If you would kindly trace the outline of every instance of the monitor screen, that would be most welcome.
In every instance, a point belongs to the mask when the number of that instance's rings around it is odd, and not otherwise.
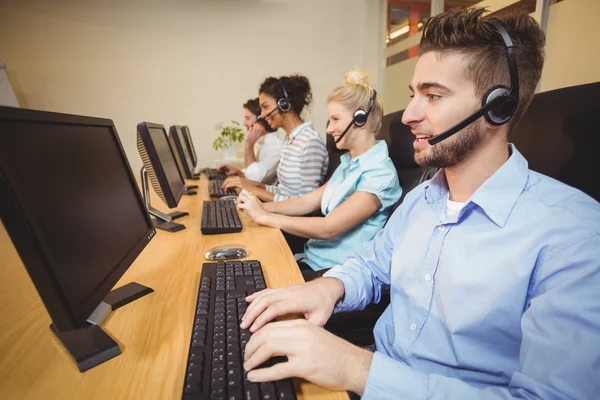
[[[149,126],[148,130],[157,153],[158,157],[163,169],[170,189],[175,196],[182,193],[185,184],[177,166],[172,149],[169,144],[167,136],[164,128],[160,128]]]
[[[59,116],[50,122],[30,120],[7,121],[0,113],[0,163],[2,176],[15,195],[16,201],[25,212],[27,221],[46,256],[47,262],[66,301],[76,314],[89,314],[109,291],[133,260],[126,261],[134,248],[154,231],[111,121],[103,125],[63,123],[61,114],[37,113],[41,115]],[[97,298],[90,302],[93,293]],[[108,285],[98,292],[99,287]]]

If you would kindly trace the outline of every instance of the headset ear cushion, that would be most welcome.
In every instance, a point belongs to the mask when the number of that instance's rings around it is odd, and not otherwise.
[[[493,125],[503,125],[509,121],[516,110],[518,102],[515,98],[509,95],[510,91],[507,87],[499,85],[491,88],[484,94],[482,101],[482,107],[488,104],[495,99],[499,97],[503,97],[503,100],[494,108],[484,115],[487,122]]]
[[[354,114],[353,119],[355,126],[360,127],[364,126],[366,124],[367,120],[367,113],[365,110],[359,109]]]
[[[277,102],[278,108],[279,108],[281,112],[287,112],[290,110],[291,106],[291,104],[284,98],[279,98]]]

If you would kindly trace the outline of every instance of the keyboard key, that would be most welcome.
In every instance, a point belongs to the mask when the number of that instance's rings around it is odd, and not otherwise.
[[[262,393],[262,399],[265,400],[275,400],[277,399],[275,390],[275,386],[274,383],[270,382],[265,382],[267,383],[261,383],[259,384],[260,388],[260,392]]]
[[[295,399],[295,392],[293,384],[291,380],[287,379],[287,380],[276,381],[276,392],[279,400],[284,400]]]

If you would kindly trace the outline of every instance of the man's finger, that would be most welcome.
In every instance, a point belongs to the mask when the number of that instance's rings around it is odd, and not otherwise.
[[[294,364],[289,362],[282,362],[268,368],[262,368],[253,370],[248,373],[248,380],[255,382],[263,382],[276,381],[284,379],[291,378],[297,376],[294,372]]]

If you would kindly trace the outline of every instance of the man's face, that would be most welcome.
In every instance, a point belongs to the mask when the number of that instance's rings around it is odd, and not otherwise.
[[[245,108],[244,109],[244,120],[243,125],[247,128],[245,129],[250,129],[252,125],[256,122],[257,118],[251,111]]]
[[[416,139],[413,144],[415,151],[415,162],[424,167],[433,167],[446,168],[456,165],[465,159],[471,151],[479,145],[486,127],[485,120],[482,118],[445,140],[435,145],[431,145],[426,141],[433,136],[441,133],[458,123],[478,109],[481,104],[481,99],[476,97],[473,83],[465,77],[466,58],[458,53],[449,53],[439,58],[439,53],[429,52],[421,56],[417,63],[410,86],[414,96],[403,114],[402,122],[410,127]]]

